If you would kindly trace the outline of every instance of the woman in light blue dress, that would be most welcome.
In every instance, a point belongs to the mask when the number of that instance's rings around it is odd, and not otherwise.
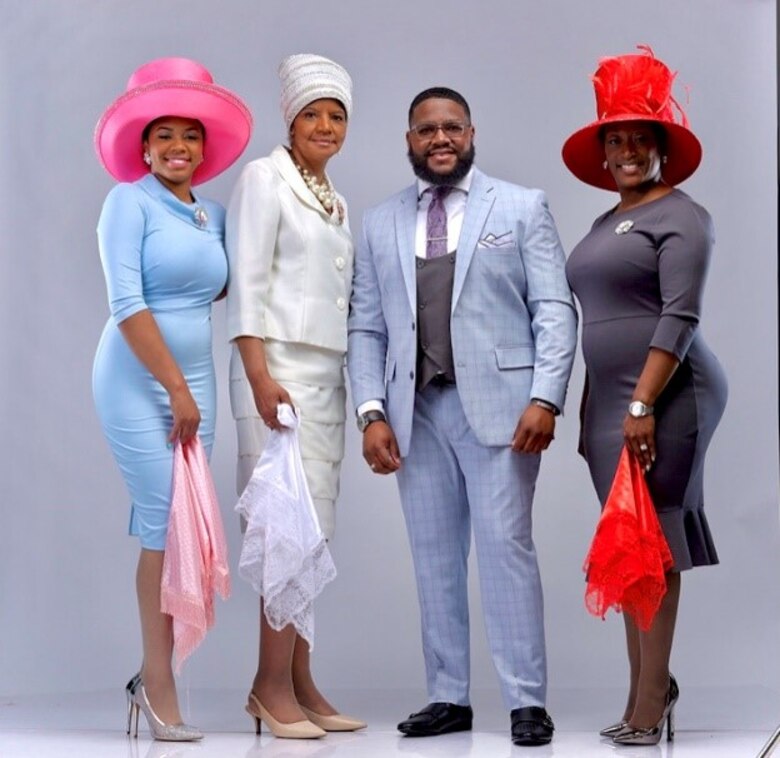
[[[171,664],[173,638],[171,617],[160,611],[160,588],[172,489],[173,445],[199,436],[208,455],[214,438],[216,391],[211,345],[211,303],[224,292],[227,279],[227,261],[223,244],[225,211],[219,204],[201,198],[191,187],[220,173],[237,159],[250,139],[251,114],[234,94],[214,84],[208,70],[188,59],[167,58],[148,63],[133,73],[126,92],[107,109],[96,128],[95,144],[103,166],[121,182],[107,195],[98,226],[98,238],[111,312],[98,346],[93,372],[93,393],[102,427],[125,480],[131,498],[130,534],[139,536],[141,547],[136,580],[143,641],[143,667],[128,683],[128,733],[131,713],[143,710],[155,739],[193,740],[202,738],[200,730],[182,723]]]

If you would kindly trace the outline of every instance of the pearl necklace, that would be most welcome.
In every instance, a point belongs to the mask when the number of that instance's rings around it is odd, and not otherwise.
[[[305,168],[296,163],[296,167],[303,179],[306,185],[319,201],[325,210],[330,214],[332,213],[337,201],[337,196],[335,191],[328,182],[327,178],[321,183]]]

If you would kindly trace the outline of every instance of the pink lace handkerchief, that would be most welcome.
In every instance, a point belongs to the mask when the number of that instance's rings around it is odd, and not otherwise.
[[[178,674],[187,657],[196,649],[214,623],[214,596],[217,591],[224,600],[230,595],[230,582],[225,535],[218,503],[206,456],[199,438],[195,438],[184,445],[177,444],[174,451],[173,489],[161,583],[161,611],[173,617],[175,669]]]

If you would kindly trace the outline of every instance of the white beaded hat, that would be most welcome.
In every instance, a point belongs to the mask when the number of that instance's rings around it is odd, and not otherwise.
[[[344,68],[330,59],[314,54],[295,54],[285,58],[280,65],[278,72],[281,82],[281,108],[283,117],[288,130],[295,118],[305,106],[316,100],[328,98],[337,100],[342,104],[349,119],[352,109],[352,79]]]

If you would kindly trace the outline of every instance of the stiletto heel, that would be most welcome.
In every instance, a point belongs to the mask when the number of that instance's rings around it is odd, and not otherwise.
[[[127,700],[127,734],[130,735],[132,722],[132,718],[135,708],[133,700],[133,696],[136,688],[141,679],[140,670],[128,682],[125,689]],[[137,717],[136,719],[136,737],[137,735]]]
[[[256,735],[261,733],[261,721],[265,722],[274,736],[282,738],[303,739],[313,739],[325,736],[326,732],[307,719],[291,723],[278,722],[264,707],[254,693],[250,691],[245,709],[249,715],[255,719],[256,725]]]
[[[673,741],[675,732],[674,717],[674,708],[679,697],[679,688],[674,677],[670,675],[665,707],[659,722],[655,726],[648,728],[635,728],[627,724],[624,729],[613,736],[613,743],[620,745],[655,745],[659,743],[666,724],[667,736],[667,741]]]
[[[166,724],[159,718],[152,708],[147,696],[143,683],[139,677],[138,681],[132,692],[131,706],[135,713],[135,735],[137,739],[138,733],[139,710],[144,712],[151,733],[154,739],[162,741],[195,741],[203,738],[202,732],[195,727],[183,723],[179,724]],[[128,721],[128,734],[130,729],[130,715]]]

